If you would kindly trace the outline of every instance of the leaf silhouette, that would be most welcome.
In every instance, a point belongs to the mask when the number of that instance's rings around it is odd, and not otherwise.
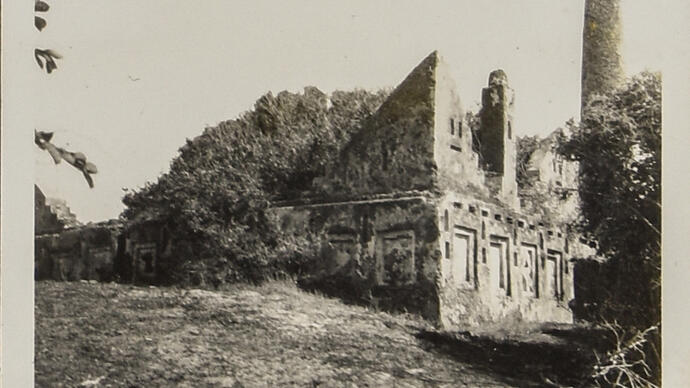
[[[61,59],[62,57],[60,54],[55,51],[51,49],[45,49],[47,50],[43,50],[46,54],[56,59]]]
[[[39,49],[35,49],[35,58],[40,68],[43,69],[44,67],[43,61],[41,59],[42,57]]]
[[[37,0],[35,3],[35,12],[47,12],[49,9],[49,5],[46,3],[40,0]]]
[[[35,17],[35,27],[40,31],[41,31],[46,27],[47,23],[43,18],[36,16]]]
[[[60,54],[52,50],[48,49],[42,50],[44,49],[35,49],[35,58],[39,66],[43,69],[43,61],[45,61],[45,68],[48,73],[50,73],[55,69],[57,69],[57,65],[54,60],[62,58]]]

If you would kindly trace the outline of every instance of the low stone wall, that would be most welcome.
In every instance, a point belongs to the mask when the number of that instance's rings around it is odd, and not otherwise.
[[[35,237],[35,278],[65,281],[88,280],[108,281],[117,279],[127,282],[158,283],[161,268],[170,254],[169,237],[164,228],[155,222],[144,222],[126,227],[114,221],[102,224],[88,225],[65,230],[59,233],[39,235]]]
[[[88,280],[110,281],[114,278],[114,263],[117,253],[119,229],[110,227],[79,227],[52,234],[40,235],[35,237],[35,279],[47,279],[67,281]]]
[[[516,213],[504,207],[484,202],[452,192],[439,196],[431,193],[353,201],[313,203],[306,205],[280,206],[274,209],[283,230],[295,233],[321,233],[329,243],[322,251],[321,262],[316,263],[303,282],[308,286],[345,299],[390,310],[415,312],[445,328],[457,328],[497,321],[529,321],[572,322],[573,316],[569,306],[574,297],[573,260],[591,255],[593,251],[576,236],[567,234],[565,230]]]

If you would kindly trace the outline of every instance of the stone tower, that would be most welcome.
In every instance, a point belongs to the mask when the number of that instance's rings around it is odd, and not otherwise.
[[[592,95],[604,93],[618,87],[623,79],[622,59],[620,54],[621,32],[620,9],[620,0],[585,0],[585,7],[583,33],[582,68],[581,99],[581,114],[583,113],[587,103]]]
[[[488,86],[482,90],[482,107],[480,113],[481,126],[479,133],[483,168],[487,171],[486,180],[493,194],[507,204],[515,208],[519,207],[519,201],[517,195],[516,168],[516,140],[513,125],[514,91],[509,87],[507,77],[504,71],[499,69],[490,73]]]

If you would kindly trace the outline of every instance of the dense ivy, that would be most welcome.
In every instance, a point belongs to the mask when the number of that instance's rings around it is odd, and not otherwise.
[[[571,138],[561,138],[560,150],[565,156],[580,162],[579,187],[583,218],[579,226],[583,232],[597,238],[599,254],[608,259],[603,264],[581,263],[580,268],[589,270],[576,275],[580,291],[578,305],[584,308],[585,316],[615,330],[618,341],[595,369],[594,379],[597,384],[607,384],[623,375],[630,380],[630,386],[645,385],[658,386],[660,380],[661,350],[660,330],[661,312],[661,81],[660,75],[646,72],[630,79],[622,88],[607,95],[593,97],[585,107],[581,123],[577,125],[570,123]]]
[[[516,143],[516,151],[517,155],[516,166],[516,179],[520,190],[530,187],[533,183],[527,173],[530,159],[535,150],[540,146],[540,138],[536,136],[518,136]]]
[[[257,100],[252,111],[245,112],[236,119],[222,122],[185,144],[171,163],[170,171],[138,190],[127,193],[123,199],[126,208],[121,217],[133,223],[146,219],[157,219],[171,232],[175,255],[166,272],[171,281],[214,284],[237,281],[258,282],[268,277],[299,270],[299,262],[305,255],[294,253],[304,248],[304,244],[280,233],[267,211],[273,200],[291,196],[310,189],[314,178],[324,174],[349,138],[378,107],[386,96],[386,92],[373,93],[361,90],[335,92],[329,97],[314,87],[307,87],[302,94],[283,92],[274,97],[270,92]]]
[[[608,95],[595,97],[589,103],[579,126],[570,124],[571,138],[562,140],[560,151],[567,157],[580,162],[580,195],[584,219],[580,226],[584,232],[596,238],[600,254],[610,259],[607,264],[606,301],[601,301],[602,309],[597,314],[644,328],[660,320],[661,164],[661,80],[659,75],[646,72],[632,78],[624,87]]]

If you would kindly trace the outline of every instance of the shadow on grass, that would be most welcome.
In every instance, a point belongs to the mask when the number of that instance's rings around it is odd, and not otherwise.
[[[566,386],[576,387],[585,386],[596,358],[593,351],[602,352],[609,340],[603,330],[580,327],[568,328],[545,328],[536,333],[510,338],[498,338],[488,335],[474,335],[468,332],[420,331],[416,336],[428,345],[427,350],[446,354],[458,361],[471,365],[479,370],[490,373],[510,384],[522,387]]]

